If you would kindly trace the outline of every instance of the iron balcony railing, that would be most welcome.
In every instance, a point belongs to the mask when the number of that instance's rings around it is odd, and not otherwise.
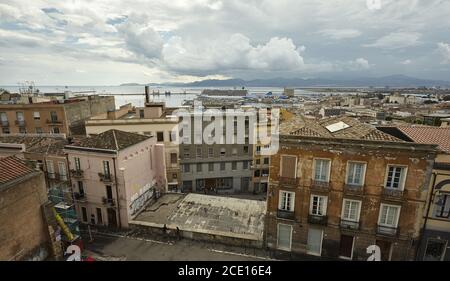
[[[17,126],[22,126],[20,127],[25,126],[25,121],[23,120],[16,120],[15,123]]]
[[[112,182],[112,178],[111,174],[107,174],[99,173],[98,176],[99,174],[100,181],[105,182]]]
[[[293,220],[295,219],[295,215],[294,211],[291,211],[278,209],[277,212],[277,217],[280,218],[284,219]]]
[[[299,178],[282,177],[280,175],[279,180],[279,184],[294,186],[298,185],[299,179]]]
[[[84,173],[84,171],[83,170],[79,170],[73,169],[75,170],[71,170],[71,176],[75,178],[78,178],[83,177]]]
[[[103,204],[110,206],[115,206],[115,200],[112,198],[103,197],[102,200]]]
[[[1,120],[0,123],[2,127],[9,127],[9,121],[5,120]]]
[[[344,187],[344,193],[350,195],[359,195],[359,196],[363,195],[364,191],[364,187],[361,185],[345,184]]]
[[[62,120],[52,119],[47,119],[46,122],[48,124],[62,124]]]
[[[383,190],[382,194],[386,199],[397,200],[402,200],[406,192],[405,190],[400,190],[389,188],[384,187]]]
[[[315,191],[324,192],[329,192],[330,190],[330,183],[328,182],[321,181],[315,180],[311,180],[311,185],[310,189]]]
[[[399,232],[399,228],[398,227],[388,226],[381,225],[377,225],[377,234],[391,236],[397,236]]]
[[[313,224],[322,225],[326,226],[328,222],[328,218],[327,216],[315,215],[309,214],[308,217],[308,223]]]
[[[354,230],[359,230],[360,228],[360,222],[358,221],[354,221],[343,219],[342,220],[341,218],[340,223],[341,228],[345,229]]]
[[[75,200],[80,201],[86,201],[86,197],[85,193],[74,192],[74,196]]]

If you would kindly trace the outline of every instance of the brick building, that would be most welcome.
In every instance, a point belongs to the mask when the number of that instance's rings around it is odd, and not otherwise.
[[[423,216],[434,161],[436,154],[436,146],[423,144],[409,143],[382,132],[373,127],[349,117],[327,118],[319,121],[300,118],[282,125],[280,133],[280,151],[270,159],[270,181],[268,195],[266,223],[266,243],[269,248],[291,252],[291,254],[306,254],[325,257],[359,260],[368,260],[367,247],[375,244],[380,247],[382,260],[414,260],[423,220]]]

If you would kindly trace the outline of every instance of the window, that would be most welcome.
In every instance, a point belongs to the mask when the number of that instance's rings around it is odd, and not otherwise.
[[[256,146],[256,154],[260,154],[261,150],[261,146]]]
[[[223,146],[220,150],[220,156],[225,156],[226,152],[226,148],[223,148]]]
[[[237,148],[232,148],[232,155],[237,155]]]
[[[183,170],[185,173],[189,173],[190,171],[190,164],[184,164],[183,166]]]
[[[140,118],[144,118],[144,111],[145,110],[141,109],[139,111],[139,116]]]
[[[248,169],[248,163],[250,162],[246,161],[243,161],[243,169],[246,170]]]
[[[311,198],[310,213],[311,215],[324,216],[326,215],[327,199],[327,197],[326,196],[322,196],[312,195]]]
[[[268,169],[265,169],[261,170],[261,174],[264,178],[265,177],[269,176],[269,170]]]
[[[232,163],[232,170],[237,170],[237,163],[238,162],[234,161]]]
[[[436,197],[434,207],[434,216],[436,217],[445,218],[449,218],[450,208],[450,195],[444,194],[440,195],[436,195]]]
[[[261,173],[261,171],[259,170],[255,170],[254,175],[256,177],[260,177]]]
[[[316,181],[327,182],[329,181],[330,165],[330,160],[320,159],[315,159],[315,163],[314,178]]]
[[[10,132],[10,131],[9,127],[3,127],[2,129],[2,133],[5,134],[9,134]]]
[[[202,164],[200,163],[199,162],[196,166],[197,173],[198,172],[202,172]]]
[[[103,172],[105,177],[109,177],[110,175],[110,170],[109,161],[103,161]]]
[[[269,163],[269,158],[264,158],[263,160],[263,164],[268,165]]]
[[[297,162],[297,157],[295,156],[283,155],[281,156],[280,171],[280,176],[286,178],[296,178]]]
[[[157,132],[157,142],[164,142],[164,132]]]
[[[365,165],[364,163],[350,162],[349,162],[347,168],[348,166],[347,175],[347,184],[351,185],[362,186],[364,182]]]
[[[35,130],[37,134],[42,134],[43,132],[42,128],[40,127],[36,127]]]
[[[16,112],[16,119],[19,123],[19,125],[23,125],[24,124],[20,124],[24,121],[24,117],[23,112]]]
[[[40,112],[33,112],[33,116],[34,120],[40,120]]]
[[[170,140],[171,142],[175,142],[177,139],[177,137],[176,132],[172,132],[172,130],[169,135]]]
[[[58,162],[58,166],[60,178],[60,180],[64,181],[68,180],[67,179],[66,167],[65,162]]]
[[[379,218],[379,225],[384,226],[395,228],[397,227],[399,216],[400,210],[400,206],[393,205],[381,204]]]
[[[58,121],[57,113],[55,111],[51,111],[50,113],[51,117],[51,121],[56,122],[54,121]]]
[[[82,213],[82,220],[83,222],[87,222],[87,211],[85,207],[81,207]]]
[[[361,201],[345,199],[343,201],[343,207],[341,216],[342,220],[357,222],[359,221],[360,211],[361,205]]]
[[[294,212],[295,193],[293,192],[280,191],[279,194],[279,210]]]
[[[28,133],[27,132],[25,127],[19,127],[19,133],[24,134]]]
[[[76,171],[80,171],[81,169],[81,165],[80,158],[76,157],[74,159],[75,165],[75,169]]]
[[[170,158],[171,164],[176,164],[178,159],[177,158],[177,153],[170,153]]]
[[[214,157],[214,148],[210,147],[208,149],[208,157]]]
[[[249,152],[249,147],[247,146],[243,146],[243,152],[244,154],[248,154]]]
[[[173,173],[172,176],[173,179],[177,179],[177,173]]]
[[[209,172],[213,172],[214,170],[214,163],[210,163],[209,162],[208,167]]]
[[[80,196],[84,196],[84,188],[83,183],[82,181],[78,181],[77,183],[78,185],[78,189]]]
[[[184,148],[184,156],[185,158],[189,158],[190,156],[190,152],[189,148]]]
[[[220,165],[220,170],[223,171],[226,169],[226,163],[225,162],[221,162]]]
[[[394,166],[388,165],[388,170],[386,182],[386,188],[403,190],[404,186],[405,177],[406,171],[406,167],[398,166]]]
[[[439,239],[429,238],[427,242],[426,250],[424,256],[424,261],[443,261],[447,246],[447,242],[448,241]]]
[[[8,120],[7,115],[5,112],[0,112],[0,120],[2,124],[2,126],[4,126],[8,124]]]
[[[52,129],[52,133],[55,134],[59,134],[60,132],[59,128],[57,127],[53,127]]]
[[[202,156],[202,148],[201,147],[197,147],[196,150],[196,154],[197,158],[201,158]]]
[[[53,162],[54,161],[48,160],[46,162],[48,176],[50,179],[54,179],[55,178],[55,174]]]
[[[289,251],[291,250],[292,232],[292,226],[290,225],[282,224],[278,224],[277,243],[277,249]]]
[[[261,162],[260,159],[256,159],[255,162],[256,165],[260,165]]]
[[[103,224],[102,215],[102,213],[101,208],[96,208],[97,216],[97,224]]]

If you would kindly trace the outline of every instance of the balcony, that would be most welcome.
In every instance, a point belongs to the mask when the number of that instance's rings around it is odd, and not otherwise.
[[[342,219],[341,218],[340,225],[342,229],[351,230],[359,230],[360,228],[360,222],[358,221],[353,221]]]
[[[283,177],[280,176],[279,179],[279,184],[291,186],[297,186],[298,184],[299,178],[295,178]]]
[[[405,193],[407,192],[404,190],[391,189],[389,188],[383,187],[382,195],[384,199],[396,201],[402,201]]]
[[[23,127],[26,125],[24,120],[16,120],[15,123],[16,126]]]
[[[71,170],[71,176],[74,178],[82,178],[84,174],[84,171],[82,170]]]
[[[85,195],[84,193],[74,192],[74,196],[75,200],[85,202],[87,200]]]
[[[100,181],[105,182],[111,182],[113,181],[112,178],[111,174],[108,174],[98,173],[100,180]]]
[[[103,204],[109,206],[115,206],[115,200],[112,198],[103,197],[102,200]]]
[[[311,180],[311,185],[310,189],[313,191],[322,192],[329,192],[330,190],[330,183],[328,182],[313,180]]]
[[[358,196],[362,196],[364,192],[364,187],[360,185],[345,184],[344,187],[344,194],[349,195]]]
[[[397,236],[399,232],[399,228],[397,227],[387,226],[377,225],[377,234],[381,235],[390,236]]]
[[[314,224],[326,226],[328,221],[328,217],[327,216],[313,215],[309,214],[311,215],[308,215],[308,223],[310,224]]]
[[[277,211],[277,218],[285,219],[290,220],[295,220],[295,215],[294,211],[280,210],[279,208]]]
[[[4,127],[9,127],[9,121],[5,120],[1,120],[3,121],[0,121],[1,126]]]
[[[47,119],[46,122],[48,124],[53,124],[57,125],[59,124],[60,126],[63,122],[62,120],[52,119]]]

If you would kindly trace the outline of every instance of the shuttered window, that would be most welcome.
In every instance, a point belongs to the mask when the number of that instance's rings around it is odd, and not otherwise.
[[[296,178],[296,173],[297,157],[295,156],[288,156],[285,155],[281,156],[281,166],[280,164],[281,170],[281,177],[292,178]]]

